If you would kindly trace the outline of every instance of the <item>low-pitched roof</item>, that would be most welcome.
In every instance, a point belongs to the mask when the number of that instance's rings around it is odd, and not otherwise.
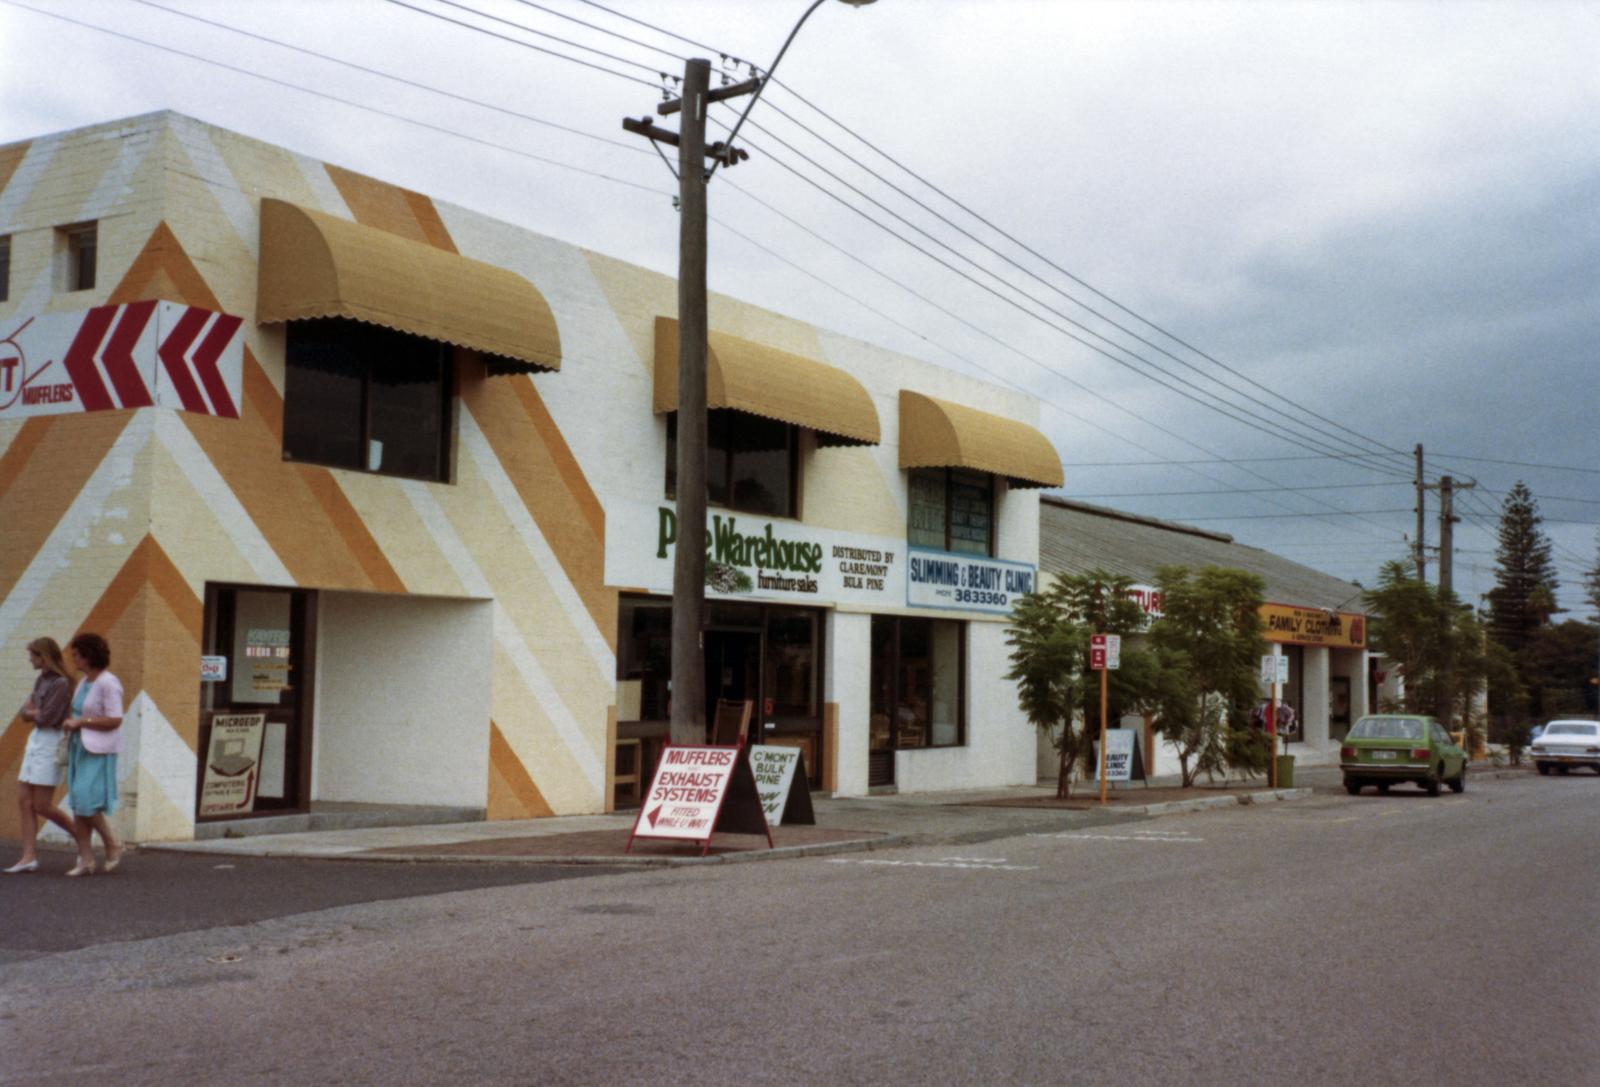
[[[1040,497],[1040,567],[1052,575],[1083,574],[1097,569],[1131,578],[1135,583],[1154,584],[1158,567],[1169,565],[1237,567],[1260,575],[1266,583],[1265,597],[1268,602],[1356,612],[1362,611],[1361,587],[1258,548],[1240,544],[1225,534],[1050,496]]]

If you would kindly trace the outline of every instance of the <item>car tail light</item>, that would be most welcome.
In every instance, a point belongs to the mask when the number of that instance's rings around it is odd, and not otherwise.
[[[1585,749],[1587,753],[1600,753],[1600,746],[1590,746]]]
[[[1409,754],[1412,761],[1424,761],[1428,760],[1430,753],[1429,748],[1414,748],[1410,750]]]
[[[1352,746],[1342,746],[1340,750],[1341,759],[1349,761],[1353,761],[1357,756],[1356,749]]]
[[[1547,750],[1543,744],[1536,744],[1532,747],[1532,751],[1541,753]]]

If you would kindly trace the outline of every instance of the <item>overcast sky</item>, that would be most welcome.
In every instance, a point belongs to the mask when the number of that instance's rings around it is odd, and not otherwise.
[[[1520,477],[1538,494],[1562,578],[1561,601],[1579,609],[1581,571],[1595,562],[1600,499],[1600,4],[1521,0],[1498,3],[1078,3],[1067,0],[882,0],[866,9],[826,2],[800,32],[742,136],[752,159],[715,177],[711,194],[711,287],[811,322],[1032,392],[1046,402],[1042,425],[1064,457],[1068,497],[1195,524],[1370,585],[1381,561],[1403,555],[1414,527],[1411,447],[1426,446],[1429,476],[1476,480],[1457,529],[1456,588],[1474,602],[1493,584],[1493,526],[1504,492]],[[668,168],[619,122],[649,112],[686,56],[737,57],[766,68],[810,0],[0,0],[0,143],[169,108],[664,272],[675,272],[677,223]],[[24,5],[245,69],[228,70],[24,9]],[[1429,544],[1438,544],[1437,496],[1429,495]],[[1377,451],[1363,463],[1327,455]]]

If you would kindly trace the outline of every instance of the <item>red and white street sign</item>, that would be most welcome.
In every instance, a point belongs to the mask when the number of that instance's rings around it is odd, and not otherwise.
[[[240,318],[174,302],[144,301],[71,312],[44,314],[0,322],[0,420],[76,412],[156,407],[237,418],[242,382],[243,341]]]
[[[646,795],[633,831],[633,838],[658,838],[709,841],[738,760],[740,749],[736,746],[669,745],[664,748],[649,791]]]
[[[1090,670],[1100,671],[1105,670],[1119,670],[1121,635],[1094,634],[1091,636],[1090,653]]]

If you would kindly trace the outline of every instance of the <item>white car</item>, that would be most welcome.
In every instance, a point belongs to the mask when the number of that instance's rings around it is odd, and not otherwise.
[[[1586,766],[1600,774],[1600,722],[1581,720],[1554,720],[1547,724],[1538,738],[1532,745],[1531,752],[1538,773],[1548,775],[1552,768],[1565,775],[1571,766]]]

